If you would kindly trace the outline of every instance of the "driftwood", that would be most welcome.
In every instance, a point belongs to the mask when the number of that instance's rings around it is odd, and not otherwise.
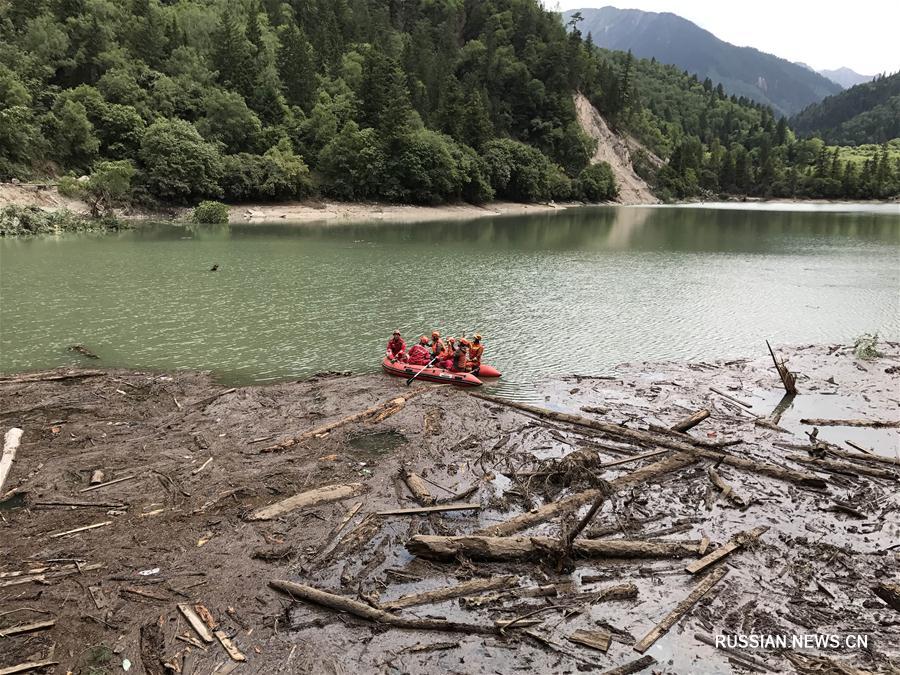
[[[352,484],[328,486],[300,493],[291,497],[262,508],[258,509],[248,516],[249,520],[257,521],[262,520],[270,520],[300,508],[305,508],[349,498],[358,495],[363,489],[363,485],[359,483],[350,483]]]
[[[710,552],[702,558],[688,564],[685,568],[688,573],[695,574],[705,569],[711,565],[723,559],[732,552],[757,539],[769,529],[767,526],[760,526],[748,532],[741,532],[732,537],[730,541],[724,545]]]
[[[747,504],[746,500],[736,494],[733,490],[732,486],[728,485],[721,477],[714,467],[709,467],[708,474],[710,480],[719,491],[717,498],[722,497],[726,498],[740,508],[745,508]]]
[[[416,535],[406,545],[408,552],[421,557],[440,559],[451,559],[459,555],[472,559],[493,560],[517,560],[559,551],[560,540],[547,537],[497,537],[470,535],[454,536]],[[676,558],[697,555],[697,545],[678,542],[650,542],[639,540],[599,540],[579,539],[572,543],[572,553],[575,557],[588,558]]]
[[[14,384],[49,381],[61,381],[71,379],[77,379],[102,376],[108,374],[104,371],[96,370],[82,370],[78,371],[70,371],[65,373],[47,372],[35,373],[21,376],[9,377],[0,377],[0,384]]]
[[[671,430],[681,432],[685,432],[707,419],[710,415],[709,409],[702,409],[677,422],[670,427]]]
[[[342,612],[346,612],[365,620],[401,628],[416,630],[434,630],[470,633],[494,633],[499,630],[494,626],[485,626],[434,619],[422,619],[402,617],[349,598],[324,591],[306,585],[280,580],[273,580],[268,583],[272,588],[287,594],[291,597]]]
[[[475,608],[505,600],[512,599],[543,597],[555,597],[559,595],[561,591],[567,591],[571,589],[571,582],[554,584],[521,588],[517,588],[513,590],[477,596],[478,597],[467,597],[461,598],[460,603],[467,608]]]
[[[430,494],[423,479],[418,475],[401,466],[400,473],[403,480],[417,501],[424,506],[430,506],[436,503],[436,498]]]
[[[759,417],[754,420],[754,425],[761,427],[781,433],[791,433],[788,429],[782,427],[770,420],[763,417]]]
[[[596,468],[603,469],[626,464],[673,452],[669,449],[664,449],[636,455],[622,459],[596,465]]]
[[[446,504],[414,508],[391,510],[378,512],[375,514],[381,516],[400,515],[410,515],[465,510],[473,510],[481,508],[481,504],[473,502],[471,503],[466,503]]]
[[[48,620],[26,624],[21,624],[2,629],[0,629],[0,638],[12,636],[47,629],[55,626],[57,620],[53,619],[52,620]]]
[[[129,506],[125,503],[111,502],[92,502],[70,501],[37,501],[32,503],[32,506],[39,507],[73,507],[94,508],[121,509]]]
[[[99,489],[136,478],[136,475],[130,475],[124,477],[105,482],[92,485],[79,491],[81,493],[87,492]]]
[[[703,457],[716,460],[724,464],[781,480],[819,489],[827,489],[827,481],[814,474],[792,470],[777,465],[745,459],[731,455],[723,454],[708,450],[695,449],[694,453]]]
[[[599,675],[632,675],[648,668],[656,663],[656,659],[648,655],[640,658],[604,672]]]
[[[611,639],[611,634],[606,631],[588,630],[578,629],[566,639],[574,643],[583,645],[600,651],[606,653],[609,647]]]
[[[566,497],[510,519],[479,530],[474,534],[494,536],[503,536],[515,533],[552,519],[557,516],[576,510],[585,504],[593,502],[603,493],[599,488],[594,488]],[[611,481],[609,485],[615,490],[630,486],[684,468],[697,460],[689,453],[674,453],[668,457]]]
[[[710,387],[710,390],[729,400],[742,406],[748,409],[752,408],[752,405],[714,387]]]
[[[217,630],[213,633],[233,661],[240,662],[246,661],[246,656],[241,652],[230,638],[221,630]]]
[[[72,565],[64,569],[56,570],[52,570],[48,567],[41,568],[26,572],[23,576],[18,576],[7,581],[0,581],[0,588],[13,586],[36,582],[43,583],[50,580],[96,570],[104,567],[103,563],[94,563],[86,565]]]
[[[114,521],[105,521],[97,523],[49,535],[50,538],[55,538],[67,536],[110,525]]]
[[[205,643],[211,643],[215,640],[213,634],[207,625],[190,605],[182,603],[177,605],[179,610],[191,626]]]
[[[0,494],[3,494],[3,486],[11,469],[12,464],[15,458],[21,438],[24,432],[21,428],[13,427],[8,430],[5,435],[2,456],[0,456]]]
[[[813,426],[835,426],[858,427],[887,428],[895,428],[900,427],[900,420],[893,421],[858,419],[831,419],[809,418],[803,418],[800,423]]]
[[[817,445],[807,445],[777,442],[773,444],[781,448],[793,450],[808,451],[816,449],[816,447],[820,447],[830,454],[844,459],[887,464],[900,467],[900,459],[878,455],[846,451],[832,444],[826,444],[821,441],[817,441]]]
[[[898,474],[890,470],[856,464],[852,464],[833,460],[812,458],[800,455],[787,455],[786,459],[823,470],[839,473],[854,475],[862,474],[874,477],[896,481],[898,478]]]
[[[728,572],[727,567],[720,567],[709,574],[699,583],[685,599],[678,603],[676,607],[646,635],[634,645],[634,649],[642,654],[679,621],[693,606],[698,600],[712,589]]]
[[[426,389],[418,389],[354,414],[310,430],[276,444],[263,448],[260,452],[276,452],[288,449],[307,440],[330,432],[339,427],[366,419],[368,417],[374,417],[388,410],[393,414],[400,410],[411,399],[427,391]]]
[[[0,668],[0,675],[12,675],[48,667],[51,666],[58,665],[59,661],[49,660],[44,660],[40,661],[34,661],[22,663],[8,667]]]
[[[789,371],[783,358],[780,363],[767,339],[766,343],[769,351],[787,394],[793,396],[797,394],[796,383],[796,375]]]
[[[381,604],[382,609],[393,610],[424,604],[436,603],[455,598],[493,590],[509,588],[518,584],[521,578],[512,574],[485,579],[477,579],[461,583],[454,586],[440,588],[412,595],[408,595],[386,603]]]
[[[609,435],[632,440],[647,444],[655,445],[683,451],[692,451],[696,445],[703,445],[704,441],[687,436],[677,437],[671,434],[648,431],[635,430],[619,425],[601,422],[584,417],[576,415],[554,411],[527,404],[515,402],[489,395],[476,392],[469,392],[470,396],[507,406],[545,418],[557,421],[584,427],[599,431]]]
[[[872,592],[899,613],[900,611],[900,584],[896,583],[882,582],[872,587]]]

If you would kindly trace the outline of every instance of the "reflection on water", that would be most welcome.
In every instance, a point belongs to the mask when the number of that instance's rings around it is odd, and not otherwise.
[[[502,389],[515,389],[547,373],[601,372],[622,361],[713,357],[754,353],[765,338],[778,342],[847,341],[865,330],[900,337],[900,216],[892,212],[748,211],[672,208],[596,207],[530,216],[415,224],[292,225],[281,224],[180,228],[165,225],[106,236],[76,236],[0,242],[0,371],[47,367],[73,362],[65,347],[81,342],[102,356],[104,364],[135,367],[212,369],[229,381],[246,382],[300,376],[327,369],[374,371],[388,333],[397,326],[409,337],[437,328],[451,334],[482,332],[487,336],[488,360],[507,372]]]

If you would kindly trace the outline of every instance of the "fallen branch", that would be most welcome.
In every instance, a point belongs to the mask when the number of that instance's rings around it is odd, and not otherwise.
[[[813,426],[835,426],[858,427],[887,428],[895,428],[900,427],[900,420],[894,421],[855,419],[832,419],[810,418],[803,418],[800,423]]]
[[[481,535],[502,536],[513,534],[549,520],[557,516],[576,510],[585,504],[592,502],[603,493],[598,487],[568,496],[558,501],[552,502],[503,522],[480,529],[475,534]],[[609,484],[615,490],[630,486],[684,468],[697,460],[690,453],[675,453],[664,459],[653,463],[613,480]]]
[[[418,389],[362,411],[310,430],[276,444],[263,448],[260,452],[275,452],[285,450],[303,442],[311,438],[326,434],[342,426],[359,421],[371,416],[375,416],[391,408],[393,414],[400,410],[410,400],[428,390]]]
[[[134,475],[130,475],[102,483],[92,485],[79,491],[81,493],[87,492],[99,489],[119,483],[133,479],[138,476]]]
[[[852,464],[833,460],[812,458],[800,455],[787,455],[785,459],[832,472],[853,475],[861,474],[884,479],[896,481],[898,478],[898,474],[890,470],[856,464]]]
[[[524,559],[559,550],[559,540],[547,537],[497,537],[470,535],[454,536],[426,535],[415,535],[406,545],[407,550],[415,556],[439,559],[451,559],[461,555],[471,559],[492,560],[513,560]],[[697,545],[678,542],[650,542],[638,540],[597,540],[581,539],[572,542],[572,552],[575,557],[588,558],[676,558],[697,555]]]
[[[3,494],[3,486],[11,469],[22,436],[24,432],[21,428],[16,427],[12,427],[5,433],[2,455],[0,458],[0,494]]]
[[[783,358],[780,364],[771,346],[767,339],[766,341],[767,346],[787,394],[793,396],[797,394],[796,383],[796,375],[790,372],[787,367]]]
[[[177,605],[179,610],[191,626],[205,643],[212,643],[214,639],[213,633],[191,606],[187,604],[182,603]]]
[[[48,568],[41,568],[40,573],[30,573],[25,576],[20,576],[7,581],[0,582],[0,588],[19,585],[36,582],[43,583],[49,580],[96,570],[104,567],[103,563],[94,563],[87,565],[73,565],[68,569],[47,572]]]
[[[410,515],[452,511],[481,509],[481,503],[459,503],[457,504],[449,504],[403,509],[391,510],[378,512],[375,514],[381,516],[400,515]]]
[[[685,432],[710,417],[710,413],[708,409],[702,409],[677,422],[670,427],[671,430],[681,432]]]
[[[93,524],[58,533],[50,534],[49,538],[56,538],[70,535],[110,525],[114,521],[104,521],[102,522]]]
[[[363,483],[352,483],[344,485],[336,485],[319,488],[301,493],[257,510],[248,516],[250,521],[270,520],[300,508],[305,508],[330,502],[342,500],[359,494],[363,489]]]
[[[8,637],[21,634],[47,629],[56,625],[56,619],[26,624],[21,624],[7,628],[0,629],[0,637]]]
[[[714,467],[709,467],[708,474],[710,480],[716,488],[720,491],[717,497],[724,497],[740,508],[746,508],[747,502],[733,491],[733,488],[724,481]]]
[[[639,454],[623,459],[596,465],[596,468],[600,469],[604,469],[616,466],[622,465],[673,452],[669,449],[665,449]]]
[[[708,450],[696,449],[694,454],[715,460],[727,465],[764,475],[781,480],[819,489],[827,489],[827,481],[814,474],[792,470],[777,465],[740,458],[733,455],[723,454]]]
[[[292,598],[301,600],[342,612],[346,612],[362,619],[399,628],[418,630],[436,630],[452,632],[477,633],[495,633],[499,630],[494,626],[486,626],[433,619],[423,619],[402,617],[383,610],[374,608],[364,603],[305,585],[281,580],[273,580],[268,583],[272,588],[287,594]]]
[[[729,572],[725,566],[713,571],[702,580],[685,599],[680,602],[674,609],[634,646],[635,651],[643,653],[679,621],[693,606],[698,600],[712,589]]]
[[[38,661],[27,662],[12,666],[3,668],[0,668],[0,675],[13,675],[18,673],[22,673],[51,666],[58,665],[59,661],[49,660],[44,660]]]
[[[752,405],[714,387],[710,387],[711,391],[718,394],[723,397],[748,409],[752,409]]]
[[[684,568],[688,573],[695,574],[724,558],[731,553],[747,544],[756,540],[769,529],[767,526],[760,526],[748,532],[741,532],[732,537],[730,541],[722,546],[712,551],[700,559],[690,563]]]
[[[65,373],[59,373],[51,371],[11,377],[0,377],[0,384],[13,384],[37,382],[52,381],[58,381],[103,376],[107,374],[105,371],[95,370],[83,370],[79,371],[69,371]]]
[[[872,587],[872,592],[899,613],[900,611],[900,584],[896,583],[882,582]]]
[[[477,579],[461,583],[454,586],[440,588],[412,595],[408,595],[382,604],[381,607],[386,610],[395,610],[423,604],[436,603],[455,598],[461,597],[492,590],[509,588],[518,584],[521,579],[513,574],[485,579]]]
[[[632,675],[648,668],[656,663],[656,659],[648,655],[604,672],[599,675]]]
[[[119,509],[126,508],[129,504],[114,502],[91,502],[69,501],[38,501],[31,504],[35,507],[73,507],[96,508]]]

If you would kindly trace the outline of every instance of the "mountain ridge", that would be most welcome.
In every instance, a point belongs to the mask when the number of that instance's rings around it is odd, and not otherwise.
[[[632,51],[636,57],[657,59],[722,84],[729,93],[746,97],[770,106],[779,114],[789,116],[826,97],[841,92],[842,86],[803,66],[751,47],[740,47],[724,41],[696,24],[671,12],[651,12],[607,6],[602,8],[584,8],[562,12],[563,22],[569,22],[577,11],[583,18],[577,28],[585,35],[590,34],[594,43],[608,49]]]

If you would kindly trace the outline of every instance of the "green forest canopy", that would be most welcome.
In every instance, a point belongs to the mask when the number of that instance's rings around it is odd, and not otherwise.
[[[676,198],[707,191],[783,195],[876,197],[896,193],[900,171],[886,145],[861,162],[844,160],[819,141],[801,141],[765,107],[723,95],[721,88],[660,64],[594,48],[577,30],[567,34],[558,15],[545,11],[537,0],[65,0],[13,0],[0,5],[0,179],[88,174],[113,162],[130,162],[133,186],[135,198],[185,204],[216,197],[237,201],[297,199],[316,193],[347,200],[378,199],[426,203],[492,200],[611,199],[617,189],[605,170],[587,169],[594,145],[577,124],[572,94],[582,90],[619,129],[633,134],[670,163],[658,172],[638,157],[637,164],[665,196]]]

